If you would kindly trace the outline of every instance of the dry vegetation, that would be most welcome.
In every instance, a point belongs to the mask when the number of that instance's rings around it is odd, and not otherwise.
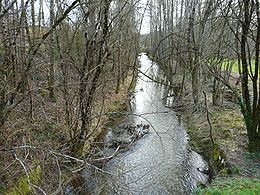
[[[91,166],[88,161],[91,144],[113,117],[120,117],[111,113],[125,111],[127,103],[127,91],[131,84],[134,74],[133,69],[137,66],[138,36],[138,27],[135,16],[135,1],[111,1],[107,0],[91,1],[46,1],[40,0],[38,1],[5,1],[0,3],[0,157],[0,193],[7,194],[42,194],[61,193],[69,180],[86,166]]]

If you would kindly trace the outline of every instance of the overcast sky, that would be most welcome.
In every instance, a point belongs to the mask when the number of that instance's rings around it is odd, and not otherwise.
[[[143,21],[141,28],[141,34],[148,34],[150,30],[150,25],[149,14],[149,10],[147,6],[147,1],[149,0],[141,0],[141,5],[142,7],[141,12],[143,15],[144,16]]]
[[[142,15],[143,17],[141,28],[141,34],[148,34],[150,30],[149,10],[147,5],[147,1],[151,1],[149,0],[140,0],[140,4],[138,6],[140,9],[138,11],[141,17]],[[43,4],[44,8],[45,23],[48,23],[49,11],[49,7],[45,0],[43,1],[45,3]],[[39,10],[39,0],[37,0],[36,2],[35,0],[35,4],[36,12],[40,11]],[[70,2],[72,1],[68,1],[66,2]],[[48,2],[48,0],[46,1]]]

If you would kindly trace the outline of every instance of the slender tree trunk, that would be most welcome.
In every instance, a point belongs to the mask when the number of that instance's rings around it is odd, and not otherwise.
[[[190,5],[189,27],[188,30],[188,46],[189,64],[191,69],[192,85],[192,91],[193,99],[195,106],[198,106],[199,101],[200,97],[200,80],[199,76],[200,72],[200,64],[198,63],[197,48],[195,48],[194,26],[195,14],[197,3],[198,3],[197,0],[195,2],[191,2]]]
[[[242,23],[242,28],[241,47],[241,52],[242,72],[242,88],[243,104],[242,111],[244,115],[245,120],[248,131],[249,138],[250,137],[251,137],[253,132],[252,125],[251,107],[249,90],[248,87],[248,73],[249,75],[248,68],[247,57],[246,50],[247,38],[250,24],[249,7],[249,2],[248,0],[244,0],[244,20]]]
[[[258,0],[256,0],[256,6],[257,24],[257,30],[256,41],[255,58],[255,76],[257,81],[259,78],[258,89],[258,103],[256,112],[255,117],[256,121],[258,121],[258,129],[257,136],[259,140],[260,138],[260,88],[259,90],[260,86],[259,72],[259,68],[260,44],[260,9],[260,4]]]
[[[108,54],[107,40],[108,30],[108,16],[109,12],[110,0],[102,0],[101,9],[102,14],[101,18],[102,36],[100,43],[100,47],[98,57],[96,70],[93,77],[91,81],[89,90],[85,104],[85,110],[86,108],[84,115],[85,116],[82,121],[81,131],[80,134],[80,138],[86,138],[88,131],[88,125],[90,124],[91,116],[91,110],[96,90],[97,90],[99,78],[102,72],[104,64],[104,62]]]
[[[50,44],[49,51],[50,61],[49,68],[48,83],[49,97],[51,101],[55,101],[54,84],[55,83],[54,78],[54,51],[55,53],[54,46],[54,35],[53,32],[50,36]],[[54,14],[54,0],[50,0],[50,28],[52,27],[54,23],[54,19],[55,15]]]

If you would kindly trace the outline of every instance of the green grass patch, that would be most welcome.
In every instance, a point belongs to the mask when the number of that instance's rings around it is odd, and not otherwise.
[[[238,62],[238,60],[236,59],[232,60],[225,60],[222,64],[222,68],[224,68],[228,65],[232,65],[232,73],[239,73]],[[251,62],[252,68],[253,73],[255,69],[255,59],[252,59]],[[250,68],[248,64],[249,73],[250,72]]]
[[[197,188],[194,193],[194,194],[201,195],[229,195],[233,194],[238,195],[256,195],[260,194],[260,180],[255,179],[239,178],[230,178],[226,179],[220,178],[214,181],[214,182],[210,187],[202,189],[203,188]]]
[[[237,131],[238,130],[244,130],[245,128],[245,126],[242,114],[240,113],[238,109],[224,109],[222,110],[217,112],[213,112],[212,115],[212,124],[215,130],[216,129],[221,129],[224,131],[228,131],[232,129]]]
[[[25,174],[24,176],[21,176],[18,181],[14,184],[14,186],[6,192],[3,192],[3,194],[17,195],[24,194],[33,194],[32,187],[32,186],[30,187],[28,182],[28,178]],[[29,179],[31,183],[31,184],[38,185],[39,181],[40,183],[42,172],[42,170],[40,166],[37,166],[35,169],[29,172]]]

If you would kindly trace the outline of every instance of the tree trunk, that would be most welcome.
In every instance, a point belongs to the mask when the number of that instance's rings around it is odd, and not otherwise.
[[[102,72],[104,64],[104,60],[105,60],[108,54],[107,42],[108,28],[108,16],[109,12],[110,0],[103,0],[101,6],[102,17],[101,22],[102,31],[102,35],[100,43],[100,47],[97,62],[96,70],[90,84],[89,93],[88,91],[87,97],[84,108],[85,108],[84,113],[82,117],[82,124],[81,128],[80,137],[82,139],[86,138],[88,131],[88,125],[90,125],[91,115],[91,109],[93,102],[95,93],[97,89],[98,85],[99,78]]]
[[[220,81],[216,78],[214,77],[213,83],[213,87],[212,100],[214,106],[219,106],[221,102],[221,94],[220,85]]]
[[[49,97],[51,101],[55,101],[54,84],[55,83],[54,78],[54,45],[54,35],[53,32],[50,36],[50,45],[49,49],[50,61],[49,68],[48,83]],[[54,0],[50,0],[50,29],[53,26],[54,22]]]

